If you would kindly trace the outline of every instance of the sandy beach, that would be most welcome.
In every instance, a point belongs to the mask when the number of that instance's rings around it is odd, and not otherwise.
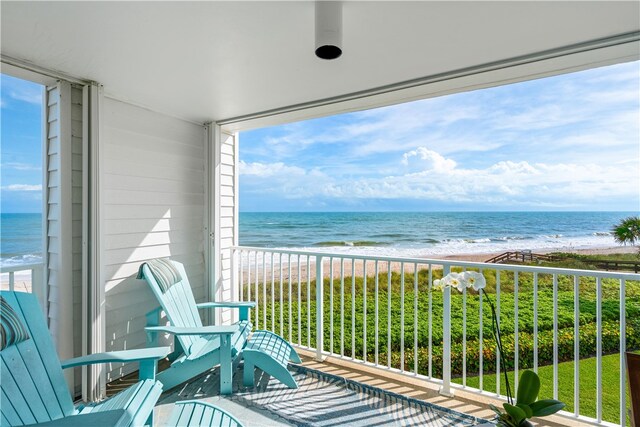
[[[14,288],[16,291],[31,292],[31,270],[25,271],[19,271],[14,273]],[[0,276],[0,289],[3,291],[9,291],[9,273],[2,273]]]
[[[340,278],[342,267],[346,278],[353,274],[357,277],[363,277],[366,263],[357,259],[353,266],[351,261],[345,259],[343,268],[339,258],[335,258],[333,262],[333,270],[329,267],[329,259],[323,263],[323,275],[330,278],[332,270],[334,279]],[[561,252],[588,255],[604,255],[620,253],[636,253],[638,249],[630,246],[613,246],[611,247],[585,248],[568,250],[553,249],[533,251],[537,254],[546,254],[556,252]],[[474,262],[481,263],[504,252],[491,252],[489,253],[459,254],[451,255],[426,255],[419,258],[423,259]],[[309,266],[309,274],[307,274],[307,262],[303,256],[300,271],[301,280],[306,281],[310,275],[311,280],[315,280],[315,266],[312,261]],[[271,269],[267,261],[266,266],[266,275],[263,270],[261,261],[257,265],[260,284],[265,276],[267,282],[271,282]],[[250,274],[251,283],[255,283],[255,264],[253,264],[249,273],[247,266],[243,267],[242,283],[246,283]],[[292,263],[291,276],[292,280],[297,281],[298,274],[297,269],[296,257],[292,255]],[[375,272],[375,261],[366,261],[367,276],[373,276]],[[276,254],[274,264],[275,268],[274,275],[274,282],[280,282],[280,265],[276,262],[278,258]],[[282,278],[286,281],[289,277],[289,267],[286,263],[287,257],[284,257],[284,262],[282,266]],[[385,273],[389,266],[387,262],[378,262],[378,273]],[[401,262],[391,262],[390,267],[392,272],[399,272],[402,267]],[[405,273],[412,273],[414,269],[414,263],[404,265]],[[439,265],[433,264],[432,269],[441,269]],[[418,269],[424,269],[426,265],[418,265]]]

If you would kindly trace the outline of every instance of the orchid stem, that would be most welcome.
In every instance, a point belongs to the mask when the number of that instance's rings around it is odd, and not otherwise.
[[[513,405],[513,399],[509,380],[506,367],[505,358],[505,352],[504,354],[498,319],[493,303],[487,292],[482,289],[481,288],[481,292],[485,295],[486,299],[490,306],[492,315],[492,331],[500,356],[500,364],[502,368],[505,380],[505,385],[508,402]]]

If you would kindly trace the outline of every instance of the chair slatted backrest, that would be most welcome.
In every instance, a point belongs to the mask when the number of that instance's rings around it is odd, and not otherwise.
[[[1,418],[0,426],[16,426],[54,420],[75,414],[75,410],[51,336],[36,297],[31,294],[20,292],[8,292],[2,291],[1,296],[13,310],[28,333],[29,337],[23,341],[8,345],[0,351],[1,366],[0,376],[2,380],[0,386],[1,390],[0,405]]]
[[[164,293],[157,282],[148,265],[143,265],[143,275],[150,286],[152,291],[158,300],[172,326],[181,327],[202,327],[203,325],[197,308],[195,299],[183,265],[175,261],[171,261],[182,277],[182,280],[174,284]],[[178,338],[187,356],[190,355],[190,350],[193,344],[201,340],[200,336],[179,336]]]

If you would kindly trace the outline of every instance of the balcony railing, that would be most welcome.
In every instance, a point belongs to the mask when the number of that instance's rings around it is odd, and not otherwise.
[[[231,249],[232,282],[239,287],[241,299],[258,302],[251,318],[255,327],[274,331],[299,347],[314,351],[318,360],[328,355],[438,383],[442,394],[451,395],[459,388],[504,399],[505,387],[498,354],[491,333],[490,309],[483,304],[483,296],[473,291],[433,291],[433,281],[452,271],[481,271],[487,279],[487,291],[494,302],[503,334],[507,365],[513,389],[517,389],[519,374],[524,368],[539,372],[543,383],[541,398],[559,398],[568,404],[564,416],[594,424],[627,424],[627,394],[624,351],[640,347],[640,274],[480,263],[444,260],[372,256],[244,247],[235,247]]]
[[[34,293],[37,297],[41,307],[46,311],[46,288],[44,280],[44,268],[43,263],[31,263],[12,266],[4,266],[0,267],[0,276],[2,283],[2,290]],[[16,273],[26,273],[26,280],[22,282],[19,280],[16,281]]]

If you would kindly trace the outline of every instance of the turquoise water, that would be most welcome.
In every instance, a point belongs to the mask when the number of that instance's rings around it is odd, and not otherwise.
[[[41,261],[42,247],[42,225],[41,214],[37,213],[1,213],[0,218],[0,265],[14,265],[37,262]]]
[[[527,249],[563,249],[612,246],[616,245],[609,231],[616,222],[633,213],[615,212],[434,212],[424,213],[391,212],[387,213],[240,213],[240,244],[248,246],[302,248],[329,251],[415,256],[426,255],[441,255],[461,253],[483,253]]]
[[[460,253],[485,253],[527,249],[563,249],[617,246],[609,232],[614,223],[627,216],[638,213],[609,212],[447,212],[401,213],[240,213],[240,245],[251,246],[308,249],[325,251],[400,256],[446,255]],[[41,214],[8,214],[1,214],[0,263],[5,266],[39,261],[41,256]]]

